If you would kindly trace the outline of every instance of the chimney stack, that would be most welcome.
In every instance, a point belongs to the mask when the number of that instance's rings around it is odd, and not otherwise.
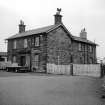
[[[55,15],[54,14],[55,22],[55,26],[57,24],[61,24],[62,22],[62,15],[60,15],[61,9],[61,8],[57,8],[57,11]]]
[[[85,39],[87,39],[87,33],[85,28],[81,30],[80,34],[80,38]]]
[[[27,26],[23,24],[25,23],[21,20],[20,19],[19,29],[19,33],[25,32],[25,26]]]

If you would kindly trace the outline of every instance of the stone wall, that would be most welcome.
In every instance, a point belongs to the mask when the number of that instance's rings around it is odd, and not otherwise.
[[[91,62],[92,59],[92,63],[96,63],[96,46],[94,45],[92,45],[93,49],[93,51],[91,52],[88,51],[88,48],[89,44],[73,40],[72,39],[71,37],[65,29],[61,26],[56,29],[50,32],[46,35],[47,34],[40,34],[36,36],[40,36],[40,46],[36,47],[34,45],[34,40],[33,40],[36,35],[26,37],[17,39],[17,49],[13,49],[13,40],[9,40],[8,43],[8,60],[12,61],[14,55],[15,56],[17,57],[17,62],[20,62],[20,56],[23,54],[27,54],[29,58],[30,55],[30,67],[32,67],[34,62],[33,63],[35,54],[39,54],[39,71],[44,71],[46,72],[47,63],[51,64],[60,65],[70,65],[70,63],[84,64],[85,63],[87,64]],[[87,46],[87,51],[79,51],[78,47],[79,43],[81,43]],[[28,47],[26,48],[24,48],[24,44],[23,42],[24,38],[27,38],[28,40]]]
[[[73,55],[73,63],[82,64],[87,64],[94,63],[92,64],[96,63],[96,46],[95,45],[91,45],[92,47],[92,52],[89,51],[89,48],[90,44],[84,43],[82,42],[80,43],[86,47],[86,49],[84,49],[81,51],[79,51],[79,46],[78,46],[80,42],[74,41],[72,41],[72,48],[73,52],[72,57]]]
[[[92,64],[96,63],[96,47],[95,45],[91,45],[87,43],[77,41],[73,40],[72,39],[62,27],[59,27],[59,28],[49,33],[47,37],[48,42],[47,43],[48,47],[47,45],[47,62],[53,64],[63,65],[67,65],[71,63],[82,64],[89,64],[94,63]],[[79,43],[83,44],[81,45],[86,47],[81,51],[79,51]],[[92,46],[92,52],[89,51],[89,46]]]
[[[31,36],[27,37],[26,37],[24,37],[28,40],[28,44],[27,48],[24,48],[24,38],[22,38],[16,39],[17,43],[17,45],[16,49],[13,49],[13,41],[15,40],[9,40],[8,43],[8,60],[13,61],[13,56],[16,56],[16,59],[17,63],[21,64],[20,63],[20,56],[26,56],[26,58],[30,59],[30,64],[28,61],[29,68],[31,64],[31,70],[34,62],[34,57],[37,53],[39,56],[39,66],[38,71],[46,71],[46,59],[47,61],[46,53],[47,49],[46,51],[46,45],[47,47],[46,42],[47,42],[46,39],[46,35],[37,35],[38,36],[40,37],[40,45],[36,47],[34,45],[34,40],[33,40],[36,35]],[[27,64],[27,61],[26,62]]]
[[[46,42],[46,35],[40,35],[40,46],[38,47],[32,47],[31,51],[31,55],[32,67],[34,66],[34,58],[37,53],[39,56],[39,66],[37,70],[36,68],[36,72],[46,72],[46,68],[47,56],[46,58],[47,52],[46,54],[47,50],[46,52],[46,45],[47,47]]]
[[[69,65],[71,62],[71,58],[70,60],[71,56],[71,39],[70,37],[65,31],[62,27],[57,28],[59,29],[54,30],[47,35],[47,62],[52,64],[65,65]]]

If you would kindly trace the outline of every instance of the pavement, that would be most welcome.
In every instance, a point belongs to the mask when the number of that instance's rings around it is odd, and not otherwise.
[[[73,76],[55,75],[50,75],[31,73],[20,73],[4,72],[0,72],[0,105],[105,105],[105,99],[103,98],[102,97],[102,93],[104,96],[102,89],[102,85],[103,79],[91,77],[83,76]]]

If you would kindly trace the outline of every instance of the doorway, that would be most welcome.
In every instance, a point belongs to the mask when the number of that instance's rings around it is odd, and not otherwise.
[[[20,59],[20,66],[25,66],[26,62],[26,57],[25,56],[21,56]]]
[[[35,54],[33,60],[32,64],[33,62],[33,70],[36,70],[36,72],[39,68],[39,54]]]

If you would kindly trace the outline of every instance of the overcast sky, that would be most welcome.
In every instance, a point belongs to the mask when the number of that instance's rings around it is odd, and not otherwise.
[[[63,22],[64,24],[71,33],[76,36],[79,36],[81,29],[85,27],[88,34],[87,35],[88,39],[94,42],[95,40],[95,42],[100,45],[97,48],[97,56],[100,57],[105,57],[105,0],[1,0],[3,1],[0,0],[0,51],[6,51],[6,45],[4,41],[4,39],[5,39],[17,33],[18,33],[18,26],[20,19],[22,19],[26,25],[26,30],[34,29],[36,28],[54,24],[54,16],[53,16],[56,12],[56,8],[62,8],[62,12],[61,13],[63,16]]]

